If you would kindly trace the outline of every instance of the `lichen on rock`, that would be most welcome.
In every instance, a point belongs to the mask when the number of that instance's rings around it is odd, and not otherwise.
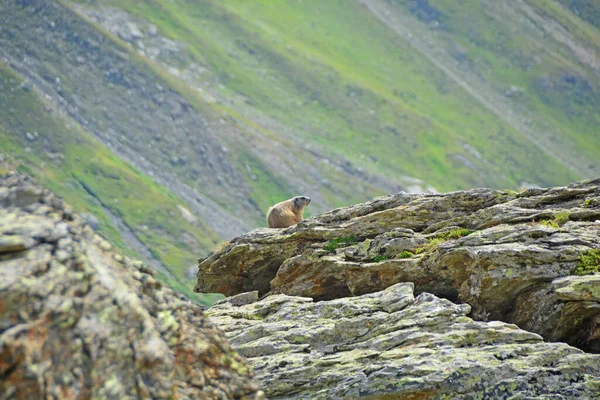
[[[466,317],[471,308],[465,304],[458,305],[428,293],[413,297],[413,283],[399,283],[379,292],[354,297],[316,302],[309,298],[278,294],[256,301],[256,292],[242,295],[245,301],[240,302],[240,297],[224,300],[206,311],[210,319],[224,329],[232,345],[249,360],[270,399],[344,399],[355,398],[378,399],[396,398],[459,399],[488,398],[551,398],[594,399],[600,391],[600,355],[591,355],[562,343],[544,343],[539,335],[521,330],[517,326],[500,322],[478,322]]]
[[[53,194],[34,185],[29,179],[15,174],[0,176],[0,385],[0,399],[56,398],[61,399],[99,398],[116,399],[134,398],[195,399],[262,399],[264,395],[253,378],[253,373],[245,360],[232,350],[221,332],[205,318],[200,307],[164,286],[145,265],[121,254],[98,235]]]
[[[556,280],[571,276],[579,266],[600,248],[600,224],[593,222],[599,219],[600,178],[549,189],[529,189],[520,193],[487,189],[476,189],[445,194],[400,194],[378,198],[369,202],[335,210],[307,220],[287,229],[259,229],[232,240],[229,245],[200,262],[196,292],[219,292],[227,295],[256,290],[262,295],[283,294],[326,300],[375,292],[400,282],[414,282],[416,293],[428,292],[454,301],[469,303],[472,308],[471,316],[479,320],[502,320],[543,335],[547,340],[564,341],[590,351],[600,351],[600,304],[593,296],[585,300],[570,298],[554,290]],[[589,267],[580,282],[594,283],[597,277]]]

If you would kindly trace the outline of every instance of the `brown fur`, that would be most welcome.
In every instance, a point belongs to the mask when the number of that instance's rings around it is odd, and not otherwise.
[[[278,203],[269,209],[267,215],[267,223],[270,228],[285,228],[294,225],[303,220],[303,213],[304,207],[310,203],[311,199],[305,196],[295,196],[297,197]]]

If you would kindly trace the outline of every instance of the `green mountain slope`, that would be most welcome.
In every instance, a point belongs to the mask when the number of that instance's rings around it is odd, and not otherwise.
[[[469,1],[459,5],[452,1],[437,1],[434,7],[423,1],[418,9],[412,1],[397,1],[395,7],[385,7],[381,1],[368,0],[374,11],[391,13],[393,17],[380,19],[396,30],[401,22],[415,29],[423,29],[422,25],[409,23],[403,15],[411,13],[430,28],[433,20],[435,36],[425,44],[415,40],[419,52],[431,56],[436,50],[444,49],[447,56],[436,54],[437,62],[445,62],[448,72],[489,109],[530,139],[542,150],[557,158],[572,170],[585,176],[598,176],[598,166],[595,160],[600,150],[600,95],[598,89],[600,74],[600,31],[576,17],[557,3],[549,0],[534,0],[508,3]]]
[[[453,2],[439,2],[439,10],[425,2],[399,2],[388,10],[411,20],[432,22],[437,16],[441,29],[415,25],[415,36],[441,31],[440,48],[453,50],[471,70],[465,73],[465,81],[483,76],[488,87],[475,87],[470,91],[382,21],[364,3],[386,6],[385,2],[327,2],[159,1],[148,3],[126,1],[109,3],[155,24],[163,34],[186,45],[190,63],[199,63],[204,69],[201,79],[213,82],[212,96],[222,99],[251,120],[270,119],[262,125],[281,135],[280,126],[287,127],[288,135],[315,146],[333,157],[342,157],[361,167],[386,176],[403,175],[418,177],[443,190],[477,186],[515,187],[524,182],[548,185],[595,173],[588,165],[600,151],[598,140],[589,140],[597,131],[597,89],[590,67],[567,59],[568,49],[551,37],[545,40],[540,52],[538,38],[524,27],[516,31],[506,24],[506,17],[523,10],[503,10],[492,2],[457,5]],[[597,31],[579,19],[575,38],[597,49]],[[551,22],[568,11],[555,4],[557,11],[532,2],[528,7],[542,9]],[[517,93],[514,100],[501,96],[510,107],[498,107],[497,96],[514,86]],[[526,107],[528,114],[502,115]],[[577,161],[571,160],[573,151],[583,153]],[[561,154],[566,142],[571,153]],[[575,84],[569,83],[569,74],[575,75]],[[531,50],[539,57],[534,61]]]
[[[145,258],[153,258],[176,285],[186,285],[191,261],[209,252],[220,239],[229,239],[264,223],[264,213],[271,204],[301,193],[313,197],[308,215],[400,190],[454,190],[477,186],[514,189],[530,185],[556,185],[600,175],[600,35],[595,4],[583,1],[526,0],[513,2],[482,1],[372,0],[291,1],[189,0],[117,1],[113,0],[7,1],[0,3],[0,54],[3,78],[10,91],[2,95],[0,149],[81,211],[87,210],[101,220],[100,232],[121,246]],[[24,76],[32,90],[26,93],[17,83]],[[43,108],[51,107],[60,118],[49,117]],[[26,132],[45,137],[29,141]]]

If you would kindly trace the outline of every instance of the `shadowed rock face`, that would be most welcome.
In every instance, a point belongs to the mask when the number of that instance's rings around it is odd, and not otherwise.
[[[590,351],[600,352],[600,299],[597,288],[599,275],[573,276],[585,253],[600,249],[600,179],[549,189],[530,189],[521,193],[480,189],[443,194],[401,194],[379,198],[370,202],[328,212],[286,229],[259,229],[235,239],[225,249],[200,261],[196,291],[219,292],[228,295],[255,290],[261,295],[279,293],[323,300],[375,292],[400,282],[414,282],[416,293],[428,292],[456,301],[469,303],[472,307],[472,317],[480,320],[497,319],[518,324],[521,328],[533,331],[552,341],[564,341]]]
[[[253,373],[245,361],[232,350],[220,331],[207,321],[199,307],[162,285],[142,263],[131,260],[113,249],[64,204],[50,193],[35,186],[27,179],[14,175],[0,176],[0,399],[35,399],[40,398],[79,399],[83,398],[260,399],[265,397],[253,380]]]
[[[427,293],[413,297],[413,283],[400,283],[383,291],[356,297],[317,302],[309,298],[273,294],[258,302],[258,292],[241,294],[218,303],[207,311],[207,315],[224,330],[233,347],[248,359],[270,399],[410,399],[537,398],[594,399],[600,392],[600,355],[588,354],[562,343],[545,343],[539,335],[521,330],[514,325],[500,322],[477,322],[467,317],[470,307],[466,304],[459,305]]]

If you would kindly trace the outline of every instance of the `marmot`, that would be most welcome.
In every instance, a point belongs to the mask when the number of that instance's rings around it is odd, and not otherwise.
[[[297,196],[288,200],[278,203],[269,209],[267,215],[267,223],[270,228],[285,228],[293,225],[303,220],[303,213],[304,207],[310,203],[311,199],[305,196]]]

